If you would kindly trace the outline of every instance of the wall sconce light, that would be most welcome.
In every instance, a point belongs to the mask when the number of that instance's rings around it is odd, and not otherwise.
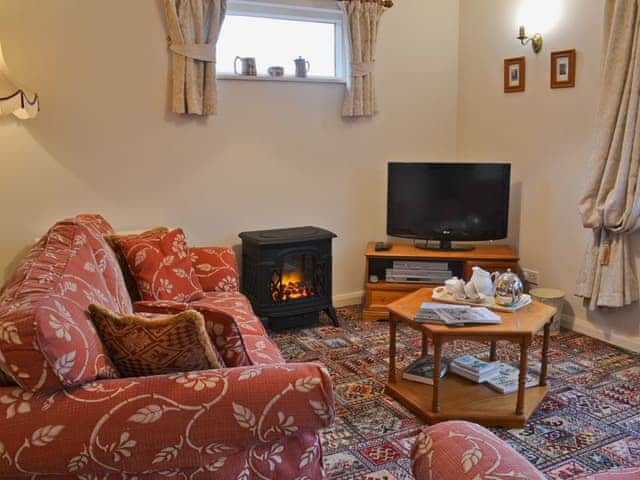
[[[532,37],[528,37],[526,34],[525,26],[521,25],[519,28],[519,33],[517,38],[521,43],[522,45],[526,45],[530,42],[533,50],[536,54],[540,52],[542,48],[543,44],[543,39],[541,34],[537,33]]]
[[[8,69],[4,60],[1,45],[0,48],[0,116],[9,114],[13,114],[18,118],[23,120],[33,118],[37,115],[40,109],[39,99],[38,95],[25,92],[23,89],[16,87],[14,83],[9,79]]]

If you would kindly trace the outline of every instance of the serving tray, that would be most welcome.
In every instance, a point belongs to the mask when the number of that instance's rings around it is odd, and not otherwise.
[[[527,306],[532,303],[531,295],[523,294],[521,300],[516,304],[508,307],[496,304],[493,297],[482,296],[480,301],[460,300],[456,299],[453,295],[447,293],[444,289],[444,287],[439,287],[433,290],[432,299],[439,302],[455,304],[488,308],[492,310],[506,312],[515,312]]]

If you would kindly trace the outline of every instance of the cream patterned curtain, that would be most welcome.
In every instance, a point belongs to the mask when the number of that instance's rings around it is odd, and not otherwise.
[[[217,110],[216,71],[215,66],[216,44],[226,12],[226,0],[165,0],[166,13],[169,35],[169,47],[172,52],[172,108],[175,113],[204,115],[215,114]]]
[[[603,85],[599,110],[595,146],[589,180],[580,207],[584,226],[592,230],[591,236],[577,284],[577,295],[589,299],[591,308],[602,307],[622,307],[638,300],[639,295],[633,255],[630,250],[630,235],[640,228],[640,188],[638,175],[640,170],[640,51],[640,27],[639,0],[607,0],[605,37],[606,45]]]
[[[346,24],[350,46],[350,63],[351,71],[343,105],[342,115],[346,117],[374,116],[378,111],[375,84],[375,57],[379,23],[386,6],[392,6],[391,2],[384,2],[377,0],[351,0],[339,2],[347,20]]]

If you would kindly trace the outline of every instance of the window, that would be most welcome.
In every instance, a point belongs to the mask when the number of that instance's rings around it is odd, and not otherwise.
[[[258,78],[268,78],[268,69],[272,66],[284,66],[285,78],[295,78],[295,59],[301,57],[309,61],[310,67],[308,74],[309,79],[327,79],[340,80],[344,79],[345,65],[343,38],[342,12],[336,8],[328,9],[286,4],[272,4],[243,0],[229,1],[228,10],[217,45],[217,71],[224,79],[234,75],[234,60],[238,57],[255,57]]]

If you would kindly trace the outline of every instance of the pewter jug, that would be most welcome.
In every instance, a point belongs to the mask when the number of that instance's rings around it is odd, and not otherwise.
[[[495,303],[502,306],[511,306],[519,302],[523,293],[523,284],[519,277],[509,269],[506,272],[499,275],[495,282]]]
[[[295,71],[296,77],[305,78],[310,70],[310,65],[309,61],[305,59],[300,56],[294,60],[295,66]]]

